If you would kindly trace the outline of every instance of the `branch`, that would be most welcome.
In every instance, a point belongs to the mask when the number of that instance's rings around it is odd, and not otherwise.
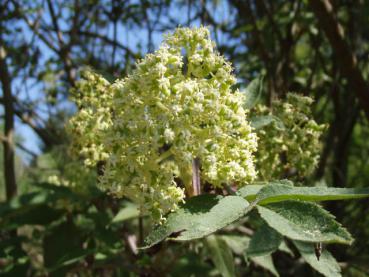
[[[109,44],[114,45],[119,48],[123,50],[131,56],[133,57],[137,57],[137,54],[136,54],[129,48],[122,44],[117,41],[115,41],[106,36],[94,32],[86,31],[79,30],[77,31],[78,35],[86,36],[87,37],[99,39]]]
[[[350,87],[355,93],[361,107],[369,120],[369,87],[358,67],[357,60],[345,39],[342,26],[340,25],[334,15],[332,5],[329,0],[310,0],[310,5],[317,18],[320,25],[328,39],[337,58],[340,70],[347,79]]]
[[[50,12],[51,20],[52,18],[52,23],[54,27],[55,32],[56,32],[60,47],[61,49],[64,45],[64,42],[62,34],[60,30],[56,15],[54,9],[53,5],[50,0],[47,0],[48,7]]]
[[[22,144],[19,142],[15,142],[16,146],[21,150],[31,156],[33,157],[31,158],[36,158],[38,155],[34,152],[31,150],[27,148]],[[9,143],[9,141],[7,137],[1,134],[0,135],[0,141],[3,143]]]
[[[18,117],[22,122],[30,127],[40,138],[46,146],[51,146],[60,144],[60,139],[58,135],[49,128],[37,125],[34,121],[34,117],[39,117],[35,112],[30,110],[26,107],[16,98],[12,96],[13,107],[14,111],[14,115]],[[0,104],[5,105],[5,101],[4,97],[0,97]]]

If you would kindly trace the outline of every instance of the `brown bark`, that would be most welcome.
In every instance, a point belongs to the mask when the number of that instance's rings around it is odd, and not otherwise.
[[[342,73],[347,79],[350,87],[355,93],[361,107],[364,111],[369,120],[369,85],[365,80],[358,66],[357,60],[354,54],[351,50],[345,38],[342,26],[338,22],[334,14],[333,7],[329,0],[310,0],[310,5],[318,20],[320,26],[323,30],[329,41],[336,56],[339,68]]]
[[[11,86],[11,79],[6,61],[6,52],[2,44],[3,44],[0,37],[0,79],[2,86],[3,95],[5,116],[4,117],[4,137],[3,141],[4,151],[4,161],[3,161],[6,192],[7,201],[14,197],[17,193],[17,189],[15,173],[15,163],[14,159],[15,155],[14,140],[14,112],[12,95]]]

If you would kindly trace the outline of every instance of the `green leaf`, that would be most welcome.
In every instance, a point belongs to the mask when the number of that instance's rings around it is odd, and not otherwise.
[[[249,201],[257,200],[259,205],[265,205],[271,203],[279,202],[289,200],[316,201],[341,200],[350,199],[369,197],[369,188],[345,188],[323,187],[295,187],[291,184],[286,183],[286,181],[283,180],[266,183],[268,182],[260,182],[256,184],[247,185],[239,189],[236,193]]]
[[[276,183],[271,183],[270,185],[266,185],[258,192],[257,197],[259,205],[265,205],[271,203],[289,200],[317,201],[338,200],[350,199],[359,198],[369,197],[369,188],[341,188],[319,187],[296,187],[288,185]]]
[[[279,244],[278,250],[288,254],[293,257],[294,257],[294,253],[292,251],[288,246],[284,240],[283,239],[280,245]]]
[[[251,201],[256,199],[256,196],[260,190],[264,187],[266,183],[262,182],[259,182],[261,183],[247,185],[240,188],[236,193],[238,195],[245,198],[246,200]]]
[[[30,242],[29,238],[25,236],[18,235],[16,236],[3,236],[0,241],[0,260],[4,262],[2,264],[0,267],[0,276],[28,276],[30,272],[31,266],[30,259],[27,252],[23,248],[24,243],[28,243]]]
[[[282,241],[282,236],[272,228],[265,223],[254,233],[252,237],[247,250],[247,257],[261,256],[265,256],[274,252],[277,250]]]
[[[255,116],[250,118],[250,122],[251,126],[252,127],[257,130],[260,129],[264,128],[264,127],[269,125],[273,123],[275,123],[275,125],[278,129],[283,130],[285,129],[285,127],[283,123],[278,117],[271,115],[266,115],[264,116]]]
[[[172,236],[171,240],[185,241],[204,237],[230,224],[244,216],[248,211],[249,204],[245,199],[239,196],[228,196],[224,197],[217,195],[204,194],[188,199],[185,204],[181,206],[178,210],[168,215],[167,220],[163,224],[156,227],[148,236],[145,241],[145,248],[151,247],[168,237]]]
[[[167,276],[183,277],[194,276],[194,277],[201,276],[211,276],[209,272],[213,271],[213,266],[205,261],[204,262],[200,256],[193,253],[187,253],[189,254],[182,255],[173,266],[171,272]],[[128,274],[126,275],[122,275],[125,276],[131,276]]]
[[[1,218],[5,216],[9,213],[13,212],[17,209],[23,208],[24,206],[37,205],[45,204],[47,202],[48,194],[49,193],[43,192],[32,192],[27,194],[26,194],[13,198],[10,202],[0,203],[0,214]]]
[[[127,202],[122,209],[119,210],[119,211],[112,220],[112,222],[113,224],[118,223],[125,221],[129,219],[135,218],[139,216],[139,211],[137,205],[133,204],[134,203]]]
[[[279,275],[274,265],[273,260],[271,255],[265,255],[267,256],[262,256],[252,257],[251,260],[252,262],[261,267],[262,267],[272,273],[273,275],[278,277]]]
[[[206,245],[208,249],[210,254],[210,258],[211,258],[214,264],[223,277],[235,277],[235,267],[232,253],[226,242],[217,236],[211,235],[206,238]]]
[[[244,254],[244,253],[248,247],[250,240],[251,239],[247,236],[243,235],[221,235],[220,237],[223,239],[234,253],[240,255]]]
[[[246,97],[245,101],[244,106],[246,109],[250,109],[254,107],[259,101],[260,100],[263,88],[263,76],[261,76],[251,81],[246,88],[246,89],[245,93]]]
[[[10,201],[5,203],[0,203],[0,228],[7,230],[13,229],[25,224],[34,225],[44,225],[49,223],[59,218],[63,215],[63,211],[54,209],[50,204],[54,202],[50,201],[49,193],[45,192],[31,192],[33,193],[24,194],[20,196],[14,198]]]
[[[333,216],[321,207],[313,203],[294,201],[286,201],[284,202],[270,204],[264,207],[260,206],[257,206],[258,211],[262,218],[267,222],[269,226],[273,228],[281,234],[292,239],[311,242],[336,243],[351,244],[353,240],[351,236],[339,223],[335,221]]]
[[[46,225],[60,218],[64,213],[60,210],[56,210],[51,207],[47,205],[32,205],[17,209],[12,212],[8,214],[0,219],[0,225],[1,229],[6,230],[14,229],[26,224],[31,225]]]
[[[74,223],[70,221],[67,221],[53,227],[48,234],[44,237],[43,242],[44,263],[49,272],[53,271],[55,275],[61,274],[59,275],[63,276],[67,266],[77,262],[85,257],[85,256],[94,251],[94,249],[83,249],[82,246],[83,238],[84,236]]]
[[[299,241],[292,241],[298,250],[305,261],[312,267],[317,271],[327,277],[338,277],[342,276],[341,274],[341,270],[339,265],[333,256],[324,248],[322,252],[319,261],[316,256],[313,244]]]

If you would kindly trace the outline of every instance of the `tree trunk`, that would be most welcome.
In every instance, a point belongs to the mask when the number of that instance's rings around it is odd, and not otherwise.
[[[329,0],[310,0],[309,2],[312,9],[318,20],[320,26],[325,33],[337,58],[341,73],[347,78],[350,88],[355,92],[361,107],[364,111],[369,120],[369,86],[365,80],[358,66],[358,63],[356,57],[350,48],[345,38],[342,26],[338,22],[334,14],[333,7]]]
[[[17,187],[16,183],[14,158],[15,154],[14,141],[14,115],[13,102],[11,88],[11,81],[6,60],[6,52],[2,44],[3,44],[0,37],[0,79],[2,86],[4,106],[5,115],[4,134],[3,144],[4,146],[4,159],[3,164],[5,179],[6,193],[6,197],[8,201],[15,196],[17,192]]]

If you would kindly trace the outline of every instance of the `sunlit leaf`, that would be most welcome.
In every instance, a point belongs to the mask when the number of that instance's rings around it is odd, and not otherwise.
[[[168,217],[164,223],[156,227],[148,236],[145,241],[146,247],[150,247],[170,236],[172,240],[185,241],[204,237],[230,224],[244,216],[247,213],[249,205],[245,199],[239,196],[228,196],[224,197],[217,195],[204,194],[199,196],[193,197],[187,200],[185,204],[176,211],[168,215]]]
[[[345,188],[323,187],[295,187],[291,184],[289,184],[284,180],[281,181],[263,182],[255,184],[247,185],[239,189],[237,193],[249,201],[257,200],[259,205],[265,205],[271,203],[289,200],[316,201],[343,200],[369,197],[369,188]]]
[[[257,206],[258,211],[262,218],[267,222],[269,226],[273,228],[281,234],[292,239],[297,240],[315,242],[336,243],[351,244],[353,240],[350,234],[339,223],[335,221],[333,216],[316,204],[307,202],[291,201],[270,204],[264,207],[262,206]]]
[[[260,190],[257,195],[259,205],[263,205],[271,203],[289,200],[318,201],[337,200],[351,199],[369,197],[369,188],[343,188],[321,187],[296,187],[283,184],[275,183],[271,185],[267,185]]]

